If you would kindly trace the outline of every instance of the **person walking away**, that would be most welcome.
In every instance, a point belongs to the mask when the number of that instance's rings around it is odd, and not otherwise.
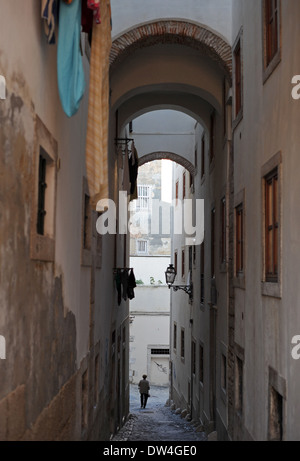
[[[143,378],[139,383],[138,386],[140,392],[141,404],[141,408],[146,408],[147,400],[148,400],[150,387],[149,382],[146,378],[148,377],[144,373]]]

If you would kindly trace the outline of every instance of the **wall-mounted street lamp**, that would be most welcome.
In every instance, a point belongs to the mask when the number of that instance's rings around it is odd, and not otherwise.
[[[169,288],[173,288],[174,291],[182,290],[189,295],[189,298],[191,302],[193,299],[193,286],[191,281],[188,285],[173,285],[177,274],[173,264],[170,264],[165,273],[166,282]]]

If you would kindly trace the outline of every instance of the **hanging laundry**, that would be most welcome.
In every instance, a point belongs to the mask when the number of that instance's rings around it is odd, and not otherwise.
[[[64,111],[68,117],[73,116],[77,111],[84,93],[85,87],[85,80],[80,46],[81,32],[81,0],[74,0],[68,5],[62,1],[60,2],[59,17],[59,31],[58,40],[57,63],[58,86],[61,103]]]
[[[41,16],[44,20],[44,25],[45,33],[47,37],[49,45],[50,44],[55,44],[55,30],[57,15],[57,0],[41,0]]]
[[[109,0],[101,0],[101,28],[94,22],[93,26],[91,50],[90,63],[89,106],[88,107],[88,120],[86,142],[86,165],[88,184],[91,197],[92,206],[96,208],[97,202],[101,199],[105,199],[109,198],[108,166],[108,133],[109,111],[109,56],[111,45],[111,37],[109,7]]]
[[[132,268],[128,277],[128,284],[127,293],[128,297],[130,300],[134,298],[135,296],[134,289],[136,286],[136,281],[133,269]]]
[[[137,189],[138,164],[138,156],[137,151],[135,147],[134,142],[132,142],[131,151],[131,155],[129,159],[129,168],[130,188],[130,201],[134,200],[138,198]]]
[[[100,0],[87,0],[87,7],[94,11],[93,12],[96,23],[96,24],[100,24],[101,23],[100,10]]]
[[[82,31],[86,33],[90,33],[92,31],[93,25],[93,21],[94,15],[93,17],[93,12],[87,5],[87,0],[82,0],[82,12],[81,19]]]
[[[127,300],[127,296],[128,282],[128,269],[124,268],[121,274],[121,281],[123,290],[122,291],[122,296],[125,302]]]

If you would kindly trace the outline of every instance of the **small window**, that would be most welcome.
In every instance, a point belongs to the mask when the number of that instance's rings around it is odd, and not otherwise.
[[[214,278],[215,276],[215,207],[211,212],[211,278]]]
[[[237,117],[241,110],[242,106],[242,71],[241,50],[241,41],[239,40],[234,50],[234,56],[235,74],[234,72],[235,80],[235,116]]]
[[[136,210],[139,211],[145,211],[150,210],[151,200],[151,186],[145,185],[138,185],[138,198],[136,202]]]
[[[203,305],[204,301],[204,262],[205,253],[204,250],[204,242],[203,242],[200,247],[200,253],[201,251],[200,258],[200,275],[201,279],[200,296],[201,302]]]
[[[169,349],[153,349],[155,348],[151,349],[151,355],[169,355],[170,353]]]
[[[178,267],[178,255],[177,250],[174,254],[174,267],[177,275]]]
[[[271,282],[278,283],[278,264],[279,242],[279,210],[278,187],[278,170],[277,168],[265,177],[265,278],[266,282]]]
[[[242,275],[244,272],[244,236],[243,238],[244,230],[244,213],[243,204],[241,204],[235,208],[236,221],[235,238],[236,256],[235,260],[236,266],[236,271],[235,269],[236,276]]]
[[[183,175],[182,191],[182,199],[184,200],[186,196],[186,172],[184,172]]]
[[[196,373],[196,342],[194,341],[192,341],[191,359],[192,361],[192,374],[195,375]]]
[[[181,358],[184,359],[185,357],[185,333],[184,329],[181,329]]]
[[[90,201],[90,197],[86,194],[84,194],[84,211],[83,238],[83,248],[87,250],[91,250],[91,216]]]
[[[176,200],[176,206],[178,205],[179,193],[179,182],[177,179],[176,184],[176,188],[175,193],[176,195],[175,194]]]
[[[280,25],[281,17],[281,0],[264,0],[263,5],[263,39],[264,61],[264,68],[263,79],[265,82],[275,69],[281,60],[281,23]]]
[[[38,190],[38,205],[37,228],[37,233],[44,236],[44,224],[46,212],[45,207],[45,195],[47,186],[46,179],[46,157],[42,154],[43,150],[41,147],[41,152],[39,156],[39,167]]]
[[[183,278],[185,274],[185,250],[182,250],[181,266],[181,274]]]
[[[173,328],[173,347],[175,351],[177,348],[177,325],[178,324],[174,323]]]
[[[277,53],[279,49],[279,0],[265,0],[265,32],[266,54],[266,65],[268,66],[271,62]]]
[[[221,201],[221,264],[227,263],[226,262],[226,200],[224,196]]]
[[[148,253],[148,241],[146,240],[137,240],[137,253],[140,255],[144,254],[145,255],[149,254]]]
[[[56,141],[37,115],[36,118],[35,137],[36,139],[35,154],[33,158],[33,169],[34,173],[33,177],[34,185],[33,194],[31,194],[31,208],[33,211],[30,222],[30,255],[31,259],[41,261],[53,262],[55,255],[55,234],[56,194],[57,168],[59,163],[57,159],[58,146]]]

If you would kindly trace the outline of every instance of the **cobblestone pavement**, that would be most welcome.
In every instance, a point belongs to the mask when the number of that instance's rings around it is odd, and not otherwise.
[[[207,436],[202,432],[197,432],[197,428],[192,424],[171,410],[170,406],[165,405],[169,397],[169,392],[168,388],[155,386],[151,386],[150,392],[150,396],[148,400],[146,409],[140,409],[140,397],[137,385],[131,385],[130,392],[130,415],[128,420],[120,431],[114,437],[111,441],[201,441],[205,441]]]

